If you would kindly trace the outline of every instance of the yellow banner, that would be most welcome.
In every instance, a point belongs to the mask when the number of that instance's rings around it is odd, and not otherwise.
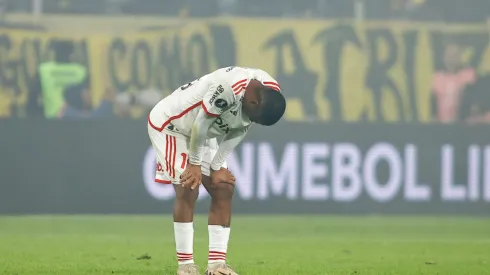
[[[245,20],[232,20],[190,21],[185,25],[149,30],[123,35],[63,36],[74,41],[76,46],[76,59],[89,68],[92,82],[92,91],[97,102],[108,87],[123,92],[136,92],[149,88],[157,88],[167,94],[182,84],[220,67],[235,65],[261,68],[269,72],[278,79],[288,100],[287,119],[301,121],[314,120],[360,122],[429,122],[431,113],[430,104],[432,78],[435,71],[443,67],[445,50],[448,44],[458,45],[462,53],[462,65],[472,67],[482,75],[490,70],[489,31],[483,26],[434,26],[394,23],[370,23],[362,24],[314,21],[272,20]],[[59,37],[51,33],[0,30],[0,116],[22,116],[29,92],[29,86],[39,62],[49,59],[52,53],[50,43]]]

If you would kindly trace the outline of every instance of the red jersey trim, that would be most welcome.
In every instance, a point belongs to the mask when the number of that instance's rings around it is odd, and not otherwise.
[[[151,127],[160,132],[164,130],[167,125],[173,120],[180,118],[195,108],[202,104],[202,101],[199,102],[191,106],[185,110],[181,113],[175,116],[170,117],[161,127],[158,127],[153,124],[150,119],[150,114],[148,117],[148,121]]]
[[[281,88],[280,90],[280,85],[278,83],[274,82],[264,82],[263,85],[278,91],[280,92]]]
[[[247,81],[247,79],[242,79],[244,80],[241,80],[232,85],[232,89],[235,90],[236,87],[237,89],[237,87],[242,85],[246,83]]]
[[[215,114],[208,111],[204,103],[202,103],[202,107],[205,112],[208,116],[214,117],[218,117],[219,115],[220,114]]]
[[[237,88],[233,90],[235,95],[238,95],[242,90],[246,88],[246,84],[243,84],[237,87]]]
[[[242,89],[246,88],[247,83],[247,79],[242,79],[244,80],[241,80],[232,85],[232,89],[235,95],[239,94],[242,90]]]

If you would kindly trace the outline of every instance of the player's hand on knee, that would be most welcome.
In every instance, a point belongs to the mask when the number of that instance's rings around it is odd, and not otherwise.
[[[182,174],[180,178],[180,182],[182,186],[182,187],[187,188],[196,189],[201,183],[202,179],[201,166],[199,165],[194,165],[189,163],[186,168]]]
[[[225,168],[221,168],[220,170],[214,171],[216,170],[211,170],[211,182],[213,186],[215,186],[220,183],[226,183],[230,184],[235,185],[235,178],[233,174],[229,170]]]

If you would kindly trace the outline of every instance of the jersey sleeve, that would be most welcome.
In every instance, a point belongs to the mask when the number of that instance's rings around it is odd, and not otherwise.
[[[202,104],[202,108],[207,115],[213,117],[217,117],[230,107],[235,104],[235,99],[234,94],[229,84],[223,81],[222,83],[213,81],[210,85],[208,90],[203,98]]]
[[[215,119],[205,114],[205,112],[202,108],[197,115],[192,127],[191,135],[190,139],[189,158],[189,163],[196,165],[200,165],[202,160],[204,146],[206,142],[208,130],[213,123]]]
[[[257,70],[257,80],[258,80],[265,86],[271,88],[280,92],[281,90],[281,88],[277,80],[274,79],[271,75],[266,72],[262,70]]]
[[[235,130],[226,135],[224,139],[220,144],[216,153],[210,165],[211,169],[216,171],[220,169],[226,160],[228,156],[240,143],[244,138],[249,130],[250,126],[240,129]]]

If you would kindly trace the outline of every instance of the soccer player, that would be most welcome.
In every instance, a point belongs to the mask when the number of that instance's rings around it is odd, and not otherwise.
[[[209,244],[208,265],[205,275],[238,275],[226,263],[226,255],[230,233],[231,211],[231,202],[234,191],[235,178],[227,168],[225,159],[243,139],[253,123],[269,126],[274,124],[280,120],[286,110],[286,100],[280,92],[280,85],[264,70],[240,67],[228,67],[219,69],[179,88],[158,103],[149,114],[148,123],[149,136],[157,155],[156,183],[173,184],[176,195],[174,206],[174,230],[178,265],[177,275],[192,275],[199,274],[199,268],[194,264],[193,253],[193,218],[195,202],[198,196],[199,185],[202,183],[211,197],[211,203],[208,220]]]

